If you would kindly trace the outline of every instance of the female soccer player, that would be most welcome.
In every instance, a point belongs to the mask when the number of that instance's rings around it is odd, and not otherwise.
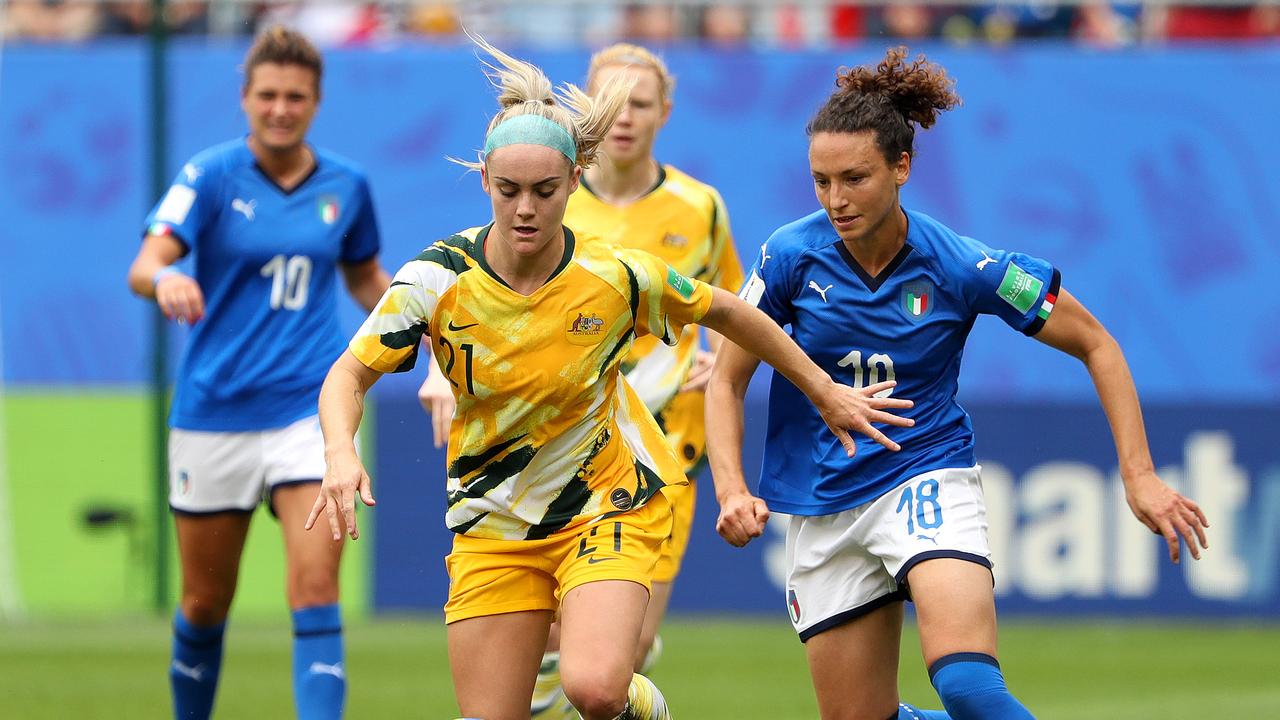
[[[321,392],[320,411],[329,466],[307,526],[325,514],[333,535],[357,534],[354,497],[371,503],[370,483],[352,444],[367,389],[384,373],[410,369],[425,333],[458,401],[449,436],[447,525],[457,534],[446,562],[451,582],[445,610],[454,686],[462,715],[497,720],[530,718],[530,699],[554,610],[561,612],[561,673],[566,695],[587,720],[669,718],[662,695],[633,668],[653,570],[673,523],[666,487],[686,483],[679,463],[635,391],[621,377],[620,366],[634,338],[650,334],[675,345],[685,324],[699,323],[719,331],[773,364],[813,398],[837,435],[852,449],[846,428],[884,438],[868,421],[910,425],[884,409],[910,407],[910,401],[871,397],[888,382],[858,391],[834,384],[768,318],[725,291],[685,277],[652,255],[582,238],[562,225],[566,204],[626,100],[630,85],[622,75],[604,82],[594,98],[567,84],[557,96],[541,71],[478,41],[501,65],[493,68],[502,109],[489,125],[480,163],[474,163],[493,208],[493,221],[437,242],[398,272],[388,292],[331,371]]]
[[[893,434],[906,450],[893,454],[865,444],[854,457],[833,450],[792,385],[778,377],[773,381],[760,498],[748,493],[741,470],[742,398],[757,361],[739,348],[723,345],[708,391],[708,412],[723,418],[709,429],[711,463],[721,512],[716,529],[737,547],[760,535],[771,509],[792,514],[786,542],[788,606],[806,651],[823,718],[897,718],[897,662],[904,598],[916,603],[923,652],[934,686],[951,716],[959,720],[1031,717],[1007,690],[996,659],[996,625],[984,506],[968,416],[955,400],[962,345],[978,314],[995,314],[1016,330],[1080,359],[1088,369],[1110,422],[1130,507],[1139,520],[1166,539],[1172,561],[1179,561],[1179,534],[1197,559],[1207,523],[1197,504],[1173,491],[1154,474],[1134,386],[1119,346],[1083,306],[1062,287],[1055,267],[1029,255],[995,250],[900,205],[899,192],[910,176],[915,125],[925,128],[960,101],[945,71],[922,58],[907,64],[905,48],[897,48],[878,65],[840,72],[836,90],[808,124],[811,174],[821,210],[778,229],[763,247],[741,295],[779,323],[822,368],[856,387],[891,378],[899,383],[893,391],[916,401],[916,426]]]
[[[240,557],[253,511],[264,498],[281,522],[287,556],[287,597],[294,623],[294,692],[299,718],[340,718],[346,693],[337,576],[342,543],[301,531],[314,491],[324,472],[323,440],[316,414],[319,390],[327,370],[344,346],[336,318],[335,271],[340,268],[350,295],[371,309],[391,281],[378,262],[379,235],[366,177],[348,161],[304,141],[320,100],[322,58],[304,36],[276,27],[260,36],[247,53],[241,104],[250,128],[248,136],[209,148],[192,158],[146,221],[145,239],[127,277],[132,291],[155,300],[166,317],[193,325],[178,375],[169,442],[170,496],[182,565],[182,598],[175,617],[171,681],[176,718],[209,718],[218,680],[225,620],[235,591]],[[194,278],[172,264],[192,250],[195,254]]]
[[[620,42],[593,55],[587,77],[587,91],[595,93],[613,76],[621,76],[634,83],[628,100],[600,147],[602,161],[584,170],[578,190],[570,196],[564,223],[579,232],[624,247],[642,250],[660,258],[681,274],[736,293],[744,276],[730,232],[727,213],[718,192],[669,165],[660,165],[652,155],[656,136],[670,116],[675,80],[661,59],[643,47]],[[659,654],[654,643],[687,545],[697,493],[692,483],[704,465],[703,392],[715,355],[700,349],[696,328],[688,327],[671,348],[652,336],[638,338],[621,367],[626,377],[660,425],[691,483],[666,490],[675,518],[670,541],[666,542],[654,574],[635,664],[638,672],[647,672]],[[558,625],[553,625],[531,707],[534,719],[563,716],[567,704],[558,681]],[[419,394],[425,408],[432,413],[437,447],[443,442],[454,410],[452,389],[434,364]],[[721,337],[708,330],[708,342],[714,351]]]

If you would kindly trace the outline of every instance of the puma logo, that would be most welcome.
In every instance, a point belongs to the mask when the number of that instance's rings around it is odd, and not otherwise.
[[[232,210],[242,213],[248,220],[253,221],[255,217],[256,200],[245,201],[238,198],[234,198],[231,204]]]
[[[179,674],[198,682],[202,682],[204,677],[204,664],[198,664],[193,667],[187,665],[180,660],[175,659],[172,663],[172,669]]]
[[[981,271],[988,264],[996,262],[994,258],[989,257],[983,250],[982,253],[984,259],[980,261],[976,264],[976,268]]]
[[[822,298],[825,304],[827,301],[826,292],[833,287],[833,284],[828,284],[825,288],[818,286],[816,282],[811,280],[808,285],[809,288],[815,290]]]
[[[767,254],[767,242],[762,244],[761,251],[761,261],[760,266],[762,271],[767,261],[772,256]]]
[[[326,664],[318,661],[312,663],[307,671],[312,674],[324,674],[331,675],[341,680],[345,680],[345,674],[342,663],[330,664]]]

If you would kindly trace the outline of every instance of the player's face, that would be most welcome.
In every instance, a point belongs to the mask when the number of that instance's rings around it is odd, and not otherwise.
[[[491,198],[495,231],[517,256],[535,257],[559,236],[569,195],[577,189],[580,168],[571,165],[563,154],[549,147],[530,144],[515,144],[499,148],[489,154],[481,174],[483,188]]]
[[[898,192],[909,176],[910,157],[904,152],[897,163],[890,165],[876,144],[873,130],[854,133],[817,132],[810,139],[809,158],[816,195],[841,239],[847,242],[857,242],[878,239],[877,231],[889,226],[888,221],[898,209]]]
[[[242,97],[242,107],[248,120],[251,135],[257,143],[267,150],[278,152],[291,150],[301,145],[318,108],[318,98],[315,72],[308,68],[292,64],[263,63],[254,67]]]
[[[660,78],[653,68],[616,65],[609,65],[597,70],[592,79],[591,90],[596,91],[612,77],[619,75],[635,80],[635,85],[623,110],[615,122],[601,147],[608,158],[617,165],[629,165],[650,159],[657,134],[670,115],[671,102],[662,98]]]

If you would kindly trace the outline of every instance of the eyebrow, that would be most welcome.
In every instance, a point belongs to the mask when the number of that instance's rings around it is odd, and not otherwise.
[[[560,176],[550,176],[541,180],[531,183],[534,186],[546,184],[553,181],[560,180]],[[513,185],[520,186],[520,183],[514,180],[501,176],[494,176],[494,179],[498,181]]]
[[[865,166],[861,165],[843,169],[833,174],[836,176],[841,176],[855,174],[865,175],[870,173],[870,170]],[[827,177],[829,174],[816,171],[811,171],[811,174],[815,177]]]

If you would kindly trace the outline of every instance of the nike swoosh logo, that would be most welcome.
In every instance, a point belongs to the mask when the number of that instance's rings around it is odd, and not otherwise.
[[[455,325],[452,320],[448,320],[447,326],[450,331],[460,331],[468,329],[476,326],[480,324],[479,322],[469,324],[460,326]]]
[[[605,561],[617,559],[613,557],[593,557],[588,558],[587,562],[590,564],[594,564]]]

